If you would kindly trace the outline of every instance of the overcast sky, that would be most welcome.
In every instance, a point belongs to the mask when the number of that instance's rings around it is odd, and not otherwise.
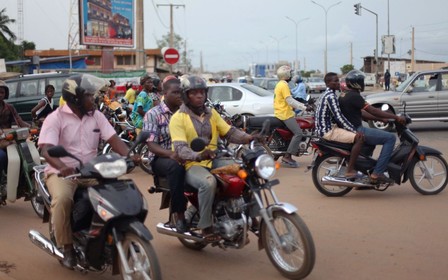
[[[205,70],[214,71],[239,68],[247,69],[250,63],[276,62],[278,59],[291,61],[295,59],[296,49],[295,45],[296,31],[295,24],[285,17],[289,17],[296,21],[309,18],[298,24],[298,55],[302,68],[324,70],[325,30],[325,10],[307,0],[229,0],[225,1],[209,0],[144,0],[145,48],[156,48],[156,40],[169,32],[169,7],[157,7],[157,4],[181,4],[186,6],[174,9],[174,31],[187,40],[193,65],[198,68],[201,51]],[[411,48],[411,26],[415,27],[415,39],[416,59],[448,61],[448,0],[411,1],[407,0],[390,0],[390,34],[396,36],[396,54],[391,57],[411,58],[407,53]],[[362,66],[362,57],[373,54],[375,47],[375,16],[363,9],[361,16],[355,15],[353,6],[357,1],[344,1],[328,10],[328,71],[340,72],[340,66],[350,63],[350,42],[353,42],[353,63],[357,69]],[[36,49],[67,49],[69,22],[69,8],[71,0],[24,0],[24,40],[36,42]],[[387,35],[387,0],[366,0],[361,2],[362,6],[378,14],[379,26],[379,48],[381,53],[381,35]],[[2,6],[6,7],[10,18],[17,19],[17,0],[2,0]],[[326,8],[338,2],[337,0],[314,0]],[[18,28],[16,24],[10,28],[16,32]]]

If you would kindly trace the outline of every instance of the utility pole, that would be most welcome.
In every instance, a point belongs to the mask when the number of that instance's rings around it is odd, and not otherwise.
[[[135,7],[136,13],[136,30],[135,34],[136,42],[136,66],[138,70],[140,70],[146,68],[146,62],[144,50],[144,30],[143,9],[144,11],[143,4],[143,0],[136,0],[135,5],[137,6]]]
[[[181,7],[185,7],[185,5],[181,4],[157,4],[157,7],[162,6],[169,6],[170,8],[170,38],[169,47],[172,48],[174,47],[174,35],[173,18],[173,7],[177,7],[175,8]]]
[[[414,72],[415,70],[415,29],[416,28],[412,27],[412,41],[411,58],[411,71]]]
[[[375,77],[378,82],[378,62],[379,64],[378,57],[378,14],[362,6],[361,7],[361,3],[358,3],[354,5],[355,9],[355,14],[359,15],[360,17],[361,13],[361,9],[363,9],[375,15],[376,17],[376,37],[375,57]]]
[[[387,8],[388,24],[388,36],[390,36],[390,21],[389,6],[389,0],[387,0]],[[388,68],[390,72],[390,55],[388,52]]]
[[[350,42],[350,65],[353,65],[353,42]]]

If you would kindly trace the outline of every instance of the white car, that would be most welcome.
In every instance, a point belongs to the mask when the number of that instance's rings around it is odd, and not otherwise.
[[[310,77],[312,78],[308,78],[306,84],[307,92],[310,93],[320,93],[325,92],[326,88],[326,85],[323,78],[317,77]]]
[[[210,85],[208,91],[208,98],[213,102],[219,102],[223,105],[225,110],[232,116],[236,114],[256,116],[257,115],[269,115],[273,116],[274,112],[273,105],[274,99],[274,95],[272,92],[250,84],[232,83],[221,83]]]

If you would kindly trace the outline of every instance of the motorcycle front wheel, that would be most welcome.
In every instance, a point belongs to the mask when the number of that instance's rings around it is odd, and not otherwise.
[[[143,279],[147,279],[158,280],[162,279],[160,266],[154,249],[150,243],[142,239],[134,233],[127,232],[122,242],[122,244],[126,260],[120,260],[120,272],[123,280]],[[127,263],[129,267],[135,271],[131,274],[126,274],[123,265],[123,261]]]
[[[321,179],[325,176],[335,176],[339,174],[343,174],[346,167],[346,162],[342,157],[325,154],[327,155],[320,156],[316,159],[315,164],[312,171],[312,176],[313,182],[318,191],[325,195],[330,197],[334,197],[343,196],[348,193],[353,189],[349,187],[337,186],[323,185]]]
[[[296,213],[290,214],[280,211],[273,212],[272,224],[281,241],[282,245],[278,245],[275,241],[268,228],[266,223],[262,223],[261,231],[262,243],[270,260],[279,272],[285,277],[289,279],[302,279],[311,273],[315,263],[315,249],[313,240],[310,231],[304,222]]]
[[[447,163],[444,158],[440,155],[436,154],[426,154],[426,160],[422,161],[418,159],[414,159],[411,163],[409,167],[409,176],[411,184],[416,191],[424,195],[430,195],[437,194],[444,190],[447,184],[448,180],[448,168]]]

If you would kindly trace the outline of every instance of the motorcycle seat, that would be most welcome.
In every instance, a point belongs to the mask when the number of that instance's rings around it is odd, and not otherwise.
[[[318,140],[329,146],[346,150],[351,151],[353,144],[348,143],[344,143],[333,141],[326,140],[322,138],[321,138]],[[364,143],[361,149],[361,150],[360,154],[369,157],[371,157],[376,146]]]
[[[251,128],[252,129],[260,129],[263,127],[263,123],[267,120],[271,121],[270,122],[270,128],[286,128],[286,127],[283,121],[282,121],[276,117],[270,116],[261,116],[257,117],[252,117],[248,118],[247,123],[247,127]]]

